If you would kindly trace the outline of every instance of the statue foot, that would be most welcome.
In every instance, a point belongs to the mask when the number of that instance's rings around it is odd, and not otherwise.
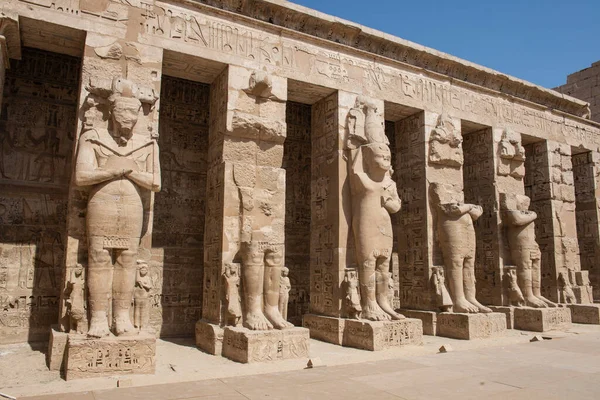
[[[262,312],[247,312],[245,320],[244,318],[243,326],[251,330],[268,330],[273,329],[273,325],[269,322]]]
[[[284,329],[293,327],[293,325],[284,319],[281,314],[277,308],[266,307],[264,313],[266,317],[272,324],[275,329]]]
[[[494,311],[489,308],[483,305],[475,299],[473,298],[467,298],[467,301],[473,305],[477,308],[477,311],[475,312],[487,313],[491,313]]]
[[[530,307],[539,308],[547,308],[548,306],[544,301],[532,295],[533,296],[526,297],[525,300],[525,304]]]
[[[90,326],[86,336],[94,338],[100,338],[112,335],[111,334],[108,324],[107,317],[103,312],[98,315],[94,315],[92,312],[92,316],[90,322]]]
[[[400,320],[405,319],[405,316],[398,313],[388,304],[390,303],[384,304],[379,303],[379,305],[384,312],[388,314],[391,318],[393,320]]]
[[[128,336],[137,334],[138,330],[134,327],[128,315],[115,315],[115,332],[117,336]]]
[[[536,297],[544,302],[547,306],[548,307],[557,307],[559,306],[555,303],[551,301],[540,295],[536,295],[535,297]]]
[[[475,313],[479,312],[479,308],[476,306],[472,304],[465,299],[455,300],[453,307],[453,311],[456,313]]]
[[[371,302],[366,305],[363,309],[362,316],[363,319],[367,319],[373,321],[386,321],[391,319],[390,315],[383,310],[376,302]]]

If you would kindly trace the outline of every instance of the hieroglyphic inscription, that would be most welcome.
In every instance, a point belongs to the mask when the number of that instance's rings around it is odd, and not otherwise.
[[[151,318],[151,324],[158,328],[164,336],[193,334],[195,322],[201,317],[201,307],[204,251],[203,247],[205,222],[204,218],[208,143],[209,111],[209,85],[163,76],[162,79],[159,140],[162,174],[162,191],[155,196],[153,246],[162,248],[163,253],[162,282],[151,295],[160,296],[159,301],[154,301]]]
[[[427,206],[426,187],[425,182],[426,154],[424,115],[420,113],[402,120],[395,123],[395,131],[396,154],[394,168],[396,181],[402,203],[402,207],[399,213],[399,223],[396,227],[395,236],[397,237],[400,268],[400,304],[405,308],[420,308],[428,305],[431,299],[425,289],[429,278],[428,263]]]
[[[50,332],[49,326],[57,321],[61,274],[60,268],[64,255],[67,202],[66,192],[70,178],[73,140],[76,123],[76,106],[80,61],[76,58],[24,47],[22,61],[11,60],[11,68],[7,71],[0,124],[0,181],[1,192],[0,205],[0,343],[44,340]]]
[[[311,172],[311,106],[292,102],[287,102],[286,107],[287,136],[284,146],[283,166],[286,171],[285,250],[285,264],[290,270],[291,289],[290,293],[288,311],[288,320],[296,325],[302,325],[302,315],[308,312],[310,287],[310,241],[306,239],[310,236],[311,221],[310,198]]]
[[[475,271],[478,299],[484,304],[501,304],[500,295],[501,273],[499,264],[498,233],[498,221],[496,191],[494,159],[494,148],[493,137],[491,129],[463,134],[463,142],[464,162],[463,175],[465,202],[480,205],[483,209],[483,213],[474,223],[476,235],[476,248]]]

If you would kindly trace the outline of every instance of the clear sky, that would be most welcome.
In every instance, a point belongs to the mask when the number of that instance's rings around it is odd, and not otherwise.
[[[550,88],[564,84],[568,74],[587,68],[594,62],[600,60],[600,0],[292,0],[292,2],[361,24],[425,46],[433,48],[519,78]]]

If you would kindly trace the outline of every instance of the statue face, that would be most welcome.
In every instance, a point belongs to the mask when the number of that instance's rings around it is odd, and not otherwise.
[[[147,265],[143,264],[142,263],[139,270],[140,276],[146,276],[148,272],[148,268]]]
[[[371,147],[371,152],[370,167],[374,169],[378,169],[384,171],[389,171],[391,167],[391,153],[388,147],[384,145],[376,146]]]
[[[113,106],[112,115],[113,125],[115,129],[114,133],[120,136],[131,137],[132,131],[137,122],[140,108],[140,101],[134,98],[118,97],[115,101]]]
[[[530,203],[530,198],[527,196],[518,195],[517,198],[517,209],[520,211],[526,211],[529,209]]]

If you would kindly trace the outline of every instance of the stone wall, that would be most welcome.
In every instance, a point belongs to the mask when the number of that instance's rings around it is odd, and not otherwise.
[[[600,122],[600,61],[597,61],[587,68],[571,74],[567,78],[567,83],[553,89],[560,92],[574,97],[590,103],[591,119],[597,122]]]
[[[6,73],[0,128],[0,343],[46,340],[50,326],[58,321],[58,306],[62,284],[61,266],[64,261],[66,239],[67,195],[71,174],[72,155],[77,115],[77,101],[81,63],[78,58],[29,48],[24,48],[21,62],[13,59]]]

